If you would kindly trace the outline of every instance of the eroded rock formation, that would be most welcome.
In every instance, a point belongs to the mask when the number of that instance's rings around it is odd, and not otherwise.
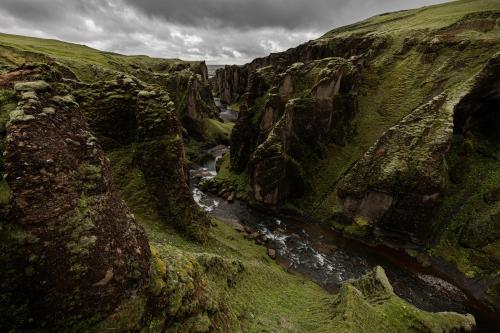
[[[143,292],[149,283],[149,245],[144,232],[119,196],[113,183],[109,161],[85,122],[80,108],[63,83],[39,81],[18,82],[14,86],[18,107],[12,111],[6,126],[4,172],[5,178],[2,182],[3,210],[1,256],[2,321],[0,327],[23,329],[51,327],[68,327],[83,319],[100,320],[112,313],[121,302]]]

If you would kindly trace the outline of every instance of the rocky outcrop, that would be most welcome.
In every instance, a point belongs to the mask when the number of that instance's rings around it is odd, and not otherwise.
[[[429,313],[421,310],[405,302],[396,295],[382,267],[378,267],[357,280],[349,280],[341,285],[339,293],[333,297],[332,305],[334,320],[337,324],[337,330],[345,332],[366,332],[367,326],[371,332],[412,332],[416,333],[431,332],[474,332],[476,324],[473,315],[462,315],[450,312]]]
[[[204,229],[208,223],[208,218],[201,213],[193,200],[189,189],[181,127],[174,106],[167,92],[157,86],[146,85],[131,77],[124,76],[113,81],[98,82],[90,85],[74,82],[74,93],[92,130],[107,152],[113,156],[113,151],[121,151],[127,158],[121,157],[120,161],[112,161],[120,165],[125,173],[122,177],[128,178],[132,169],[141,174],[146,193],[153,198],[156,208],[168,223],[177,227],[191,236],[198,238],[204,238]]]
[[[395,234],[405,234],[400,238],[419,243],[429,240],[433,227],[427,222],[435,213],[445,194],[447,182],[447,170],[445,156],[450,147],[453,133],[453,123],[451,114],[442,107],[447,96],[442,94],[415,110],[397,125],[387,130],[374,145],[354,166],[342,180],[338,187],[338,194],[342,201],[344,213],[359,224],[379,228]]]
[[[113,183],[109,161],[85,122],[80,108],[64,84],[39,81],[18,82],[14,86],[18,107],[12,111],[6,127],[4,177],[2,184],[2,203],[3,219],[0,226],[2,241],[1,302],[2,312],[0,328],[20,330],[68,327],[88,320],[92,322],[101,320],[114,311],[122,302],[143,292],[149,283],[149,246],[144,232],[119,196]]]
[[[214,92],[216,96],[219,96],[222,103],[229,104],[236,102],[242,97],[246,90],[248,83],[248,71],[246,68],[235,65],[226,65],[225,67],[217,70],[213,82]]]
[[[187,130],[189,135],[201,140],[207,137],[204,120],[209,118],[218,119],[218,115],[219,111],[214,101],[207,75],[206,64],[200,68],[200,73],[194,72],[189,68],[171,72],[167,74],[161,73],[150,74],[138,77],[146,82],[159,85],[169,93],[171,98],[174,103],[177,115],[181,122],[183,127]]]
[[[239,118],[233,131],[231,149],[231,165],[234,170],[242,170],[247,162],[256,201],[267,205],[278,205],[293,197],[300,197],[308,186],[301,164],[308,159],[320,157],[324,150],[324,145],[333,142],[344,145],[353,131],[350,122],[356,114],[356,94],[358,86],[356,65],[340,58],[329,58],[307,64],[295,63],[282,73],[276,73],[270,68],[258,70],[252,76]]]
[[[245,93],[250,83],[250,78],[255,71],[271,66],[278,72],[283,72],[293,64],[301,62],[307,64],[316,60],[334,57],[339,57],[347,59],[352,58],[362,58],[365,60],[375,56],[378,53],[388,44],[388,40],[384,37],[376,37],[356,36],[328,38],[326,34],[324,37],[303,44],[295,48],[292,48],[284,52],[270,54],[269,56],[255,59],[251,63],[241,66],[226,66],[216,71],[216,76],[212,81],[213,90],[215,94],[221,98],[221,102],[228,104],[239,102]]]

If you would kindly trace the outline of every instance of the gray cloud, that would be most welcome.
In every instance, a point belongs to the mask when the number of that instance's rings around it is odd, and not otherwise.
[[[152,56],[193,60],[205,59],[212,63],[244,63],[256,57],[283,50],[319,36],[332,28],[351,23],[378,13],[437,3],[444,0],[259,0],[168,0],[162,1],[144,0],[0,0],[0,32],[59,39],[83,44],[105,50],[128,54],[146,54]]]

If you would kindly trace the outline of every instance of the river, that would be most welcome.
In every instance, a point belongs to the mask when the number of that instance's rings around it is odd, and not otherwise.
[[[214,158],[191,171],[191,187],[194,199],[206,212],[229,224],[242,227],[261,244],[271,250],[277,262],[289,272],[306,276],[330,292],[335,292],[343,281],[353,278],[358,278],[378,265],[383,267],[397,295],[419,308],[428,311],[453,311],[461,313],[472,313],[476,318],[480,332],[492,332],[492,328],[498,325],[497,318],[483,306],[477,303],[435,270],[418,264],[414,259],[401,252],[384,247],[372,247],[357,241],[347,239],[327,226],[303,221],[298,218],[286,218],[259,211],[237,200],[230,203],[224,199],[209,193],[202,192],[197,186],[200,179],[216,177],[216,160],[228,152],[229,147],[220,145],[207,150]],[[237,113],[228,109],[216,100],[217,104],[221,111],[221,118],[226,122],[234,122],[237,118]]]

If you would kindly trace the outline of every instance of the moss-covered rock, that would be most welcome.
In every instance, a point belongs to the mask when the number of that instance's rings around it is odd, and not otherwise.
[[[116,80],[99,82],[89,85],[75,83],[75,96],[82,109],[91,129],[110,155],[121,190],[127,185],[141,181],[140,189],[136,189],[145,197],[153,198],[150,204],[162,217],[165,223],[176,226],[190,236],[200,239],[204,239],[204,230],[208,224],[208,219],[197,207],[193,200],[189,189],[181,126],[175,111],[174,104],[170,99],[169,94],[159,87],[145,84],[132,77],[123,77]],[[123,192],[126,201],[131,197]],[[132,209],[136,208],[131,200],[130,202]]]
[[[231,138],[231,167],[236,171],[244,169],[247,162],[256,201],[268,205],[278,205],[288,200],[302,196],[306,189],[307,185],[301,163],[320,157],[324,153],[325,145],[331,142],[345,143],[353,132],[350,122],[356,113],[355,92],[357,88],[357,70],[355,65],[341,58],[327,58],[306,64],[300,63],[291,64],[283,73],[276,73],[272,67],[263,67],[250,75],[248,91],[243,98],[242,107]]]
[[[434,213],[443,197],[447,184],[447,168],[444,156],[450,147],[453,128],[451,112],[446,107],[442,107],[446,99],[446,95],[440,95],[414,111],[397,125],[387,130],[373,146],[353,167],[342,180],[337,190],[343,204],[345,214],[354,220],[362,218],[369,224],[394,233],[407,234],[401,239],[419,242],[424,242],[429,239],[433,227],[427,221]]]
[[[1,298],[2,315],[0,325],[5,330],[47,329],[52,328],[68,329],[83,320],[92,325],[114,312],[117,307],[132,295],[142,293],[149,283],[149,246],[144,232],[119,196],[113,184],[109,162],[98,144],[93,139],[78,106],[71,98],[59,97],[67,91],[56,83],[36,81],[19,84],[18,108],[10,113],[24,113],[22,121],[14,115],[7,125],[3,190],[11,193],[3,199],[2,208],[8,201],[9,208],[1,222],[1,254],[2,268]],[[50,107],[54,112],[43,112]]]
[[[474,332],[476,324],[473,316],[448,312],[430,313],[420,310],[399,298],[394,292],[382,267],[376,267],[373,271],[357,280],[349,280],[341,285],[339,293],[333,297],[332,305],[335,327],[332,331],[353,332],[366,332],[367,328],[371,332],[412,332],[416,333],[425,332]]]

